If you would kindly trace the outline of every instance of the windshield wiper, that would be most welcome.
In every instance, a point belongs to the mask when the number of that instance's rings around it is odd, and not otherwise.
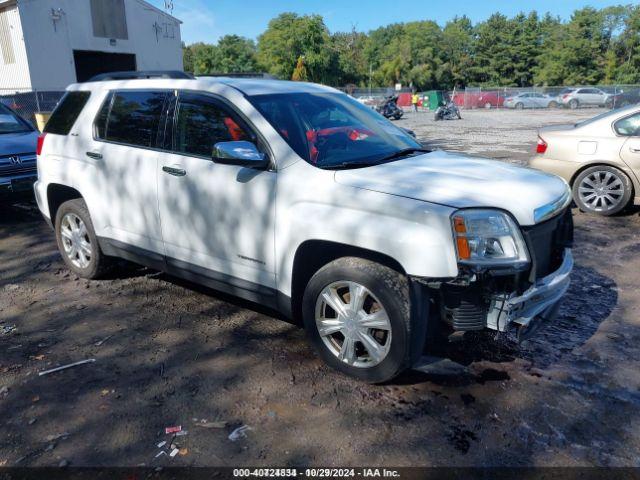
[[[411,155],[413,153],[429,153],[433,150],[422,148],[406,148],[397,151],[378,160],[378,163],[383,163],[392,160]]]

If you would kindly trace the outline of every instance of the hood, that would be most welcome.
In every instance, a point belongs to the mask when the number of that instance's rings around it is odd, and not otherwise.
[[[36,131],[31,131],[29,132],[0,134],[0,156],[3,156],[15,154],[35,153],[36,151],[37,140],[39,133]]]
[[[522,226],[536,224],[534,210],[560,201],[564,204],[568,189],[567,184],[559,177],[536,170],[512,165],[499,161],[470,157],[465,155],[437,151],[422,155],[376,166],[357,169],[335,171],[335,181],[343,185],[445,205],[457,208],[479,207],[498,208],[510,212]]]

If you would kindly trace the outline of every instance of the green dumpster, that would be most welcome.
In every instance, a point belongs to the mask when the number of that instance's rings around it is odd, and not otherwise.
[[[424,96],[428,99],[427,104],[423,103],[423,106],[427,106],[431,110],[436,110],[443,101],[444,100],[444,96],[442,91],[433,90],[425,92]]]

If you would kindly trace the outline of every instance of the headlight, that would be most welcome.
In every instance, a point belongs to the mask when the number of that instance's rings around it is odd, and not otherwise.
[[[508,214],[495,210],[483,209],[471,209],[456,211],[452,217],[452,225],[457,248],[458,262],[470,264],[495,265],[520,263],[529,261],[527,250],[519,228]]]

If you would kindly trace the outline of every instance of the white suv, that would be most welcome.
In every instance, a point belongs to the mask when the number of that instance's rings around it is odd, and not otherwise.
[[[118,256],[266,305],[304,323],[311,341],[329,366],[369,382],[387,381],[418,362],[427,344],[449,332],[488,329],[503,331],[516,326],[524,337],[542,320],[551,317],[570,282],[572,229],[569,188],[560,177],[500,162],[424,149],[415,139],[377,113],[337,90],[313,84],[251,79],[195,79],[174,73],[146,79],[132,73],[70,86],[39,140],[36,196],[40,210],[55,229],[59,249],[68,267],[80,277],[98,278]]]

